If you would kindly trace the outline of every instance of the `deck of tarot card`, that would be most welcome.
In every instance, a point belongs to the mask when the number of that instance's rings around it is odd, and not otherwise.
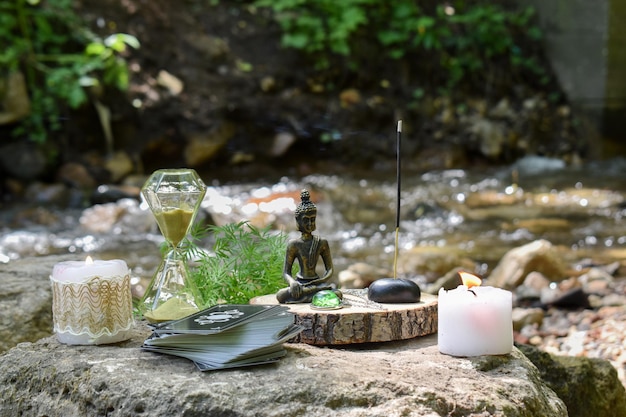
[[[205,371],[270,363],[276,361],[286,354],[283,343],[294,337],[302,331],[302,327],[294,324],[294,316],[285,305],[250,305],[224,304],[214,306],[181,319],[153,325],[153,334],[141,345],[144,350],[183,357],[192,360],[200,370]]]

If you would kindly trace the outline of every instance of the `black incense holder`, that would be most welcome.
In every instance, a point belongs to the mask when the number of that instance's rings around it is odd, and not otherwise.
[[[420,287],[413,281],[406,279],[397,279],[397,272],[398,238],[400,223],[400,215],[401,197],[400,193],[401,187],[401,144],[402,122],[400,119],[397,126],[397,139],[396,143],[397,163],[397,189],[395,243],[394,266],[394,278],[382,278],[375,281],[368,287],[368,296],[369,300],[381,303],[416,303],[420,301],[421,293]]]
[[[421,295],[421,289],[415,282],[408,279],[388,278],[382,278],[373,282],[368,288],[368,296],[369,300],[381,303],[416,303],[420,301]]]

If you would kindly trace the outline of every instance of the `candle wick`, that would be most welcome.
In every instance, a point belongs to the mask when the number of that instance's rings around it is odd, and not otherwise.
[[[472,293],[476,298],[477,294],[471,289],[468,289],[468,291]]]

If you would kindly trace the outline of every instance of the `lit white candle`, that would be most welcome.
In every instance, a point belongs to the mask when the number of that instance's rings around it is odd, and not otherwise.
[[[438,305],[438,344],[440,353],[462,357],[509,354],[512,350],[513,344],[512,311],[512,293],[503,289],[486,286],[480,286],[480,280],[470,274],[464,273],[479,281],[477,286],[475,282],[458,286],[457,288],[449,291],[443,289],[439,290]]]
[[[52,278],[60,282],[69,283],[83,283],[89,279],[97,276],[102,277],[115,277],[124,276],[129,273],[129,269],[125,261],[121,260],[94,260],[88,256],[85,261],[67,261],[58,263],[53,267]]]
[[[130,288],[130,272],[126,263],[122,260],[93,260],[89,257],[84,261],[72,261],[60,262],[54,266],[50,280],[52,285],[54,330],[60,342],[68,344],[102,344],[119,342],[129,338],[131,329],[134,323],[132,315],[132,298]]]

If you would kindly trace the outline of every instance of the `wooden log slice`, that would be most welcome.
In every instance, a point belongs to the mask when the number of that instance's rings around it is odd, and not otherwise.
[[[311,308],[310,304],[285,304],[296,317],[296,323],[305,328],[293,342],[299,342],[314,345],[339,345],[402,340],[431,334],[437,331],[437,297],[433,295],[422,293],[420,303],[396,304],[379,304],[367,300],[367,290],[347,290],[344,294],[344,307],[336,310],[320,310]],[[254,298],[249,302],[253,304],[278,304],[274,293]]]

